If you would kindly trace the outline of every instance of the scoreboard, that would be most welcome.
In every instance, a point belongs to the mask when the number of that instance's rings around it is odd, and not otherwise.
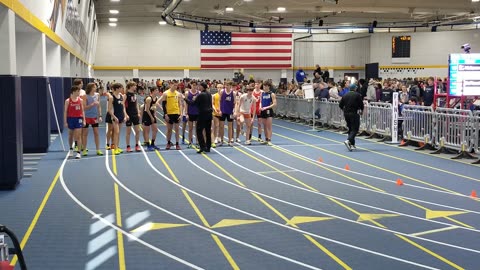
[[[411,37],[412,36],[393,36],[392,39],[392,63],[409,63],[410,61],[411,38]]]

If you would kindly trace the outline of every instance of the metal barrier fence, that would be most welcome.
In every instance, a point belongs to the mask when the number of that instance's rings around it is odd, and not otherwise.
[[[386,139],[391,136],[391,132],[392,120],[391,116],[392,112],[392,105],[389,103],[381,103],[373,102],[368,104],[367,109],[368,107],[368,119],[370,126],[372,135],[378,135],[382,136]]]
[[[435,137],[435,141],[439,149],[436,153],[446,152],[444,150],[455,150],[460,152],[460,155],[455,158],[463,157],[468,158],[475,158],[469,154],[472,149],[474,140],[474,126],[473,115],[471,111],[445,108],[437,108],[434,115],[435,121],[434,131]]]
[[[432,107],[408,105],[404,105],[402,110],[403,122],[403,137],[409,141],[420,143],[433,146],[434,142],[433,132],[434,122],[434,112]]]
[[[462,110],[442,108],[438,108],[434,111],[431,107],[403,105],[402,116],[403,123],[402,136],[409,141],[425,144],[421,149],[439,148],[435,153],[453,153],[458,154],[455,158],[476,158],[469,153],[473,152],[480,153],[480,111],[473,112],[468,110]],[[346,124],[343,112],[339,109],[339,101],[316,100],[313,107],[310,101],[292,97],[278,96],[276,112],[279,117],[300,121],[312,121],[313,109],[318,122],[325,127],[339,129],[346,129]],[[364,113],[361,115],[360,132],[368,133],[371,137],[375,135],[383,136],[384,140],[392,136],[392,105],[388,103],[370,103],[365,105]],[[480,164],[480,160],[475,163]]]

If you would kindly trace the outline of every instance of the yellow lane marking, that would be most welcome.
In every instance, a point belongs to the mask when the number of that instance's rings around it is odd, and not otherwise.
[[[123,235],[120,231],[117,230],[117,240],[119,259],[119,269],[121,270],[126,270],[125,257],[124,242]],[[114,185],[115,204],[116,216],[116,220],[117,226],[122,227],[122,221],[121,208],[119,190],[118,186],[115,182]],[[115,155],[113,149],[112,151],[112,162],[113,172],[116,176],[117,174],[117,167]]]
[[[440,186],[423,181],[391,170],[378,166],[347,156],[340,154],[336,152],[325,149],[308,143],[275,133],[275,135],[295,142],[317,149],[330,154],[354,161],[367,166],[383,171],[388,172],[388,173],[402,177],[405,179],[409,179],[416,182],[445,191],[449,192],[453,194],[463,195],[459,193]],[[295,131],[299,133],[306,134],[314,137],[320,137],[318,136],[314,135],[304,132],[295,130],[290,128],[282,127],[286,129]],[[373,153],[378,153],[370,150],[369,151]],[[337,142],[338,141],[332,140],[331,141]],[[325,138],[327,140],[331,140],[326,138]],[[321,137],[320,138],[325,139]]]
[[[232,268],[232,269],[237,270],[241,269],[240,268],[236,263],[233,258],[223,244],[217,235],[213,234],[211,234],[212,237],[216,243],[219,247],[221,251],[227,260],[230,264]]]
[[[331,252],[317,241],[314,239],[309,235],[304,235],[306,238],[316,246],[330,257],[333,259],[341,266],[345,269],[347,270],[351,270],[353,269],[349,266],[334,254]]]
[[[317,241],[310,237],[306,237],[309,235],[304,235],[309,241],[319,248],[331,258],[345,269],[351,269],[349,266],[334,254],[327,249]],[[255,193],[251,193],[254,197],[262,203],[273,212],[282,219],[288,224],[290,220],[279,211],[261,197]],[[247,187],[243,183],[234,176],[226,171],[223,167],[209,157],[204,153],[201,155],[206,158],[214,165],[229,176],[235,182],[244,187]],[[313,188],[305,184],[297,179],[295,181],[304,186],[308,188],[313,189]],[[269,166],[276,171],[279,171],[275,166]],[[290,224],[292,227],[299,228],[296,224]],[[292,177],[286,174],[285,175]],[[263,164],[266,164],[263,162],[262,160]],[[291,178],[292,180],[295,178]]]
[[[217,235],[211,234],[212,237],[228,262],[233,269],[240,269],[235,261],[218,237]],[[210,228],[212,227],[210,225],[195,203],[188,193],[188,192],[181,188],[183,194],[195,212],[202,222],[205,227]],[[177,177],[173,171],[160,153],[159,151],[155,151],[155,152],[175,182],[180,183],[179,179]]]
[[[230,219],[224,219],[219,222],[211,227],[213,229],[227,227],[231,227],[236,226],[253,224],[265,222],[262,220],[248,220]]]
[[[305,237],[312,243],[316,246],[331,258],[345,269],[349,270],[353,269],[352,268],[348,266],[348,265],[335,255],[313,238],[311,236],[307,235],[304,234],[304,238]],[[290,220],[262,198],[258,195],[253,193],[251,194],[255,197],[275,213],[287,223],[289,223]],[[289,225],[295,228],[300,228],[295,224],[291,224]]]
[[[399,237],[405,241],[415,246],[425,252],[446,263],[450,265],[457,265],[452,262],[420,245],[404,237],[401,237],[397,235]],[[362,214],[348,206],[333,198],[326,196],[325,197],[352,212],[356,214],[360,217]],[[292,156],[299,158],[302,158],[297,156],[296,155],[286,151],[276,146],[273,147],[276,149],[282,151]],[[382,228],[386,228],[387,227],[379,223],[373,219],[368,220],[374,224]],[[428,209],[422,206],[420,206],[414,203],[411,203],[413,205],[418,206],[423,209],[428,210]],[[348,179],[354,179],[352,178],[344,175],[340,173],[337,173],[347,178]],[[382,192],[386,193],[386,192],[382,190],[375,187],[374,188]],[[401,198],[397,198],[400,199],[406,202],[410,202],[405,199]],[[321,166],[320,164],[314,163],[317,166]],[[264,161],[258,160],[263,163]],[[247,156],[251,156],[249,153]],[[460,223],[457,220],[456,223]]]
[[[58,180],[60,176],[60,168],[59,168],[49,187],[32,220],[20,244],[21,249],[23,250],[27,243],[32,233],[38,222],[39,218],[41,215],[45,207]],[[19,258],[15,255],[12,259],[11,263],[10,264],[11,266],[15,266]]]
[[[456,269],[461,270],[465,269],[461,267],[445,258],[426,248],[420,245],[406,237],[401,235],[395,235],[398,237],[427,253],[436,258],[451,266]]]
[[[321,217],[303,216],[294,216],[294,217],[290,219],[287,223],[287,225],[295,225],[307,223],[317,222],[321,221],[325,221],[335,219],[332,217]]]
[[[449,217],[454,215],[458,215],[467,213],[468,212],[460,211],[439,211],[427,210],[426,213],[426,217],[427,219],[444,218]]]
[[[150,231],[166,229],[173,228],[188,226],[190,226],[190,224],[183,224],[165,223],[147,223],[131,231],[133,233]]]
[[[121,231],[117,231],[117,236],[118,242],[117,240],[118,245],[119,261],[119,269],[121,270],[126,270],[125,259],[124,242],[123,235]],[[120,204],[120,200],[118,186],[115,182],[114,186],[115,194],[116,218],[116,222],[119,227],[122,227],[122,221]]]

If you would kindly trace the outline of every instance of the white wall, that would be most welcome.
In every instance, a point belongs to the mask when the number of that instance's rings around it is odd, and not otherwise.
[[[45,48],[45,44],[42,40],[44,36],[40,33],[16,32],[16,45],[17,67],[17,74],[21,76],[46,76],[46,71]]]
[[[294,66],[299,67],[312,67],[317,64],[329,67],[348,67],[352,66],[362,67],[367,63],[370,58],[370,36],[367,34],[315,34],[310,37],[294,42]],[[294,34],[294,39],[307,36],[304,34]]]
[[[407,34],[412,37],[411,44],[411,52],[410,63],[402,65],[409,66],[448,65],[448,57],[450,53],[462,53],[460,46],[466,43],[470,43],[472,47],[472,52],[480,52],[480,36],[478,30],[469,30],[467,31],[435,32],[429,32],[393,34],[384,33],[374,34],[371,36],[370,57],[370,62],[377,62],[382,66],[403,66],[401,65],[392,63],[391,52],[391,40],[393,36]],[[442,68],[434,67],[423,69],[407,69],[382,71],[381,73],[389,77],[424,77],[433,75],[444,77],[448,76],[448,68]]]
[[[140,66],[195,67],[200,66],[200,36],[198,31],[194,30],[186,30],[181,28],[168,26],[162,26],[157,23],[151,22],[143,23],[118,23],[118,27],[111,27],[105,24],[99,25],[99,33],[95,63],[96,66]]]
[[[366,33],[348,34],[314,34],[306,40],[310,42],[294,42],[294,56],[293,67],[312,67],[316,64],[326,67],[335,67],[334,78],[342,78],[344,73],[360,73],[363,77],[364,71],[360,69],[367,63],[379,62],[380,67],[401,67],[418,66],[412,69],[380,69],[380,77],[404,77],[447,76],[448,54],[461,52],[460,46],[467,42],[471,43],[474,51],[480,51],[480,33],[474,29],[469,31],[401,33],[380,33],[370,34]],[[95,66],[144,66],[198,68],[200,64],[199,34],[197,30],[189,30],[167,26],[163,26],[153,23],[119,23],[115,29],[104,24],[100,25],[95,62]],[[391,38],[396,35],[411,35],[411,62],[407,64],[393,64],[391,60]],[[232,78],[234,70],[190,70],[190,78]],[[183,78],[183,71],[140,71],[140,77],[151,78]],[[271,78],[276,82],[281,76],[281,70],[255,70],[254,76],[260,78]],[[293,39],[309,35],[304,33],[295,33]],[[253,72],[247,70],[245,74],[246,79]],[[288,69],[287,74],[290,79],[293,72]]]
[[[47,38],[46,47],[46,68],[47,68],[46,72],[47,76],[49,76],[60,77],[61,75],[62,61],[61,63],[61,47],[57,44],[53,43],[50,39]]]

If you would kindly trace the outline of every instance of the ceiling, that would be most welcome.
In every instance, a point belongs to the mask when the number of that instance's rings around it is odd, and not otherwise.
[[[480,2],[472,2],[472,0],[343,0],[314,0],[210,0],[183,0],[171,15],[179,26],[193,28],[206,24],[241,25],[248,27],[252,23],[256,26],[295,26],[300,27],[311,26],[315,28],[321,28],[318,23],[323,22],[322,28],[330,28],[354,26],[359,27],[369,27],[374,20],[378,22],[377,27],[428,26],[474,22],[474,17],[480,16]],[[161,20],[161,14],[171,0],[120,0],[120,2],[111,2],[111,0],[95,0],[98,23],[106,23],[112,15],[108,13],[110,9],[117,9],[120,13],[114,16],[118,18],[119,22],[157,22]],[[277,12],[277,7],[286,7],[286,12]],[[226,12],[225,7],[232,7],[234,12]]]

